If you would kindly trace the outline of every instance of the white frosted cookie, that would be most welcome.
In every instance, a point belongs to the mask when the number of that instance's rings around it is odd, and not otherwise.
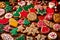
[[[7,19],[12,18],[13,15],[10,13],[6,13],[5,16],[5,18],[9,18]]]
[[[57,34],[54,32],[52,32],[48,34],[48,39],[56,39],[57,38]]]
[[[14,38],[10,35],[6,33],[2,33],[4,34],[1,34],[2,39],[5,40],[14,40]]]

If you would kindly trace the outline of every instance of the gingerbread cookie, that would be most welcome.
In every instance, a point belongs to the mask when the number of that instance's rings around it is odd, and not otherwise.
[[[34,37],[36,33],[39,33],[38,28],[34,26],[36,25],[33,23],[29,26],[31,27],[26,27],[26,28],[23,32],[23,33],[27,33],[27,35],[28,35],[32,34]]]
[[[37,15],[34,13],[29,13],[27,16],[28,20],[33,21],[37,19]]]
[[[23,32],[24,29],[26,29],[22,26],[24,25],[21,25],[16,28],[18,28],[17,32]]]
[[[5,40],[14,40],[14,39],[10,34],[4,33],[2,34],[1,35],[2,39]]]
[[[26,35],[26,40],[33,40],[33,37],[27,36]]]

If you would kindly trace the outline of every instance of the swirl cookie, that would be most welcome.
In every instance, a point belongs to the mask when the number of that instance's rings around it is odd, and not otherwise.
[[[34,13],[29,13],[27,16],[28,20],[33,21],[37,19],[37,15]]]

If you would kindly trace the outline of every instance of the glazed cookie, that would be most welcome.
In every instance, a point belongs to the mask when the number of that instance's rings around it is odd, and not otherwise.
[[[14,39],[10,34],[4,33],[2,34],[1,35],[2,39],[5,40],[14,40]]]
[[[27,16],[28,20],[33,21],[37,19],[37,15],[34,13],[29,13]]]
[[[12,13],[6,13],[5,16],[5,18],[9,18],[7,19],[12,18],[13,14],[12,16]]]
[[[5,3],[4,2],[0,2],[0,8],[5,8]]]
[[[48,39],[52,39],[50,40],[55,39],[57,38],[57,34],[54,32],[52,32],[48,34]]]
[[[0,8],[0,15],[1,17],[4,13],[5,15],[5,10]]]

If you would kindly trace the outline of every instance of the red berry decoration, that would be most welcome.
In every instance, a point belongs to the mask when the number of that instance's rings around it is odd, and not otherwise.
[[[22,18],[23,17],[24,18],[25,17],[26,18],[28,14],[29,13],[23,10],[20,14]]]
[[[47,27],[45,26],[41,28],[41,33],[46,34],[50,32],[50,29]]]
[[[4,18],[2,19],[0,19],[0,24],[6,24],[10,21],[8,19]]]

